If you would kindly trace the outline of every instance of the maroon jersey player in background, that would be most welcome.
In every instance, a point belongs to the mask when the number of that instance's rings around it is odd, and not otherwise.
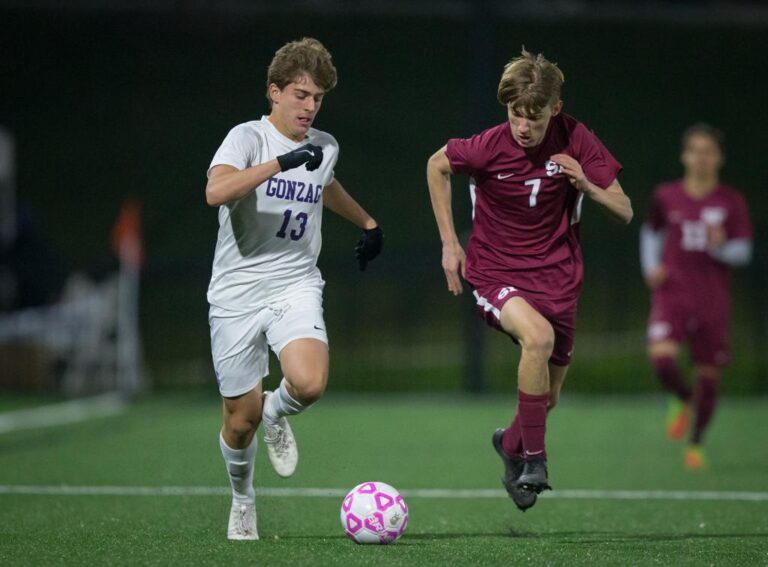
[[[578,234],[582,197],[587,196],[625,224],[632,219],[632,208],[616,177],[622,168],[593,133],[575,119],[562,113],[561,88],[564,78],[559,68],[542,56],[524,52],[505,66],[498,89],[498,100],[507,109],[507,121],[467,139],[451,139],[428,160],[427,175],[431,199],[442,242],[442,263],[449,291],[458,296],[462,291],[461,275],[473,287],[479,313],[491,326],[511,336],[522,348],[518,372],[518,411],[510,427],[494,432],[493,444],[505,464],[504,486],[521,511],[533,506],[540,491],[549,488],[545,447],[546,415],[556,405],[572,352],[575,332],[576,306],[581,287],[583,270]],[[472,232],[466,256],[458,240],[452,217],[450,175],[469,174],[476,184],[476,199]]]
[[[695,406],[695,418],[690,434],[690,443],[685,452],[685,465],[691,469],[700,469],[705,461],[700,445],[704,431],[714,413],[720,380],[720,368],[726,364],[729,356],[728,331],[730,316],[730,267],[748,264],[751,258],[752,232],[745,201],[737,191],[719,181],[719,172],[723,164],[722,133],[707,124],[696,124],[684,132],[681,160],[685,170],[683,179],[658,186],[654,194],[648,217],[641,231],[641,257],[644,276],[652,294],[648,333],[649,357],[661,384],[676,396],[670,410],[667,434],[671,439],[682,439],[686,434],[692,405]],[[682,377],[678,364],[680,345],[687,340],[690,346],[695,388],[691,389]]]

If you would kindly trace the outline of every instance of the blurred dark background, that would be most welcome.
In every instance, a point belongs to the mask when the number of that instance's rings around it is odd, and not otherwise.
[[[125,197],[141,202],[145,253],[140,316],[146,372],[154,388],[204,387],[215,393],[208,338],[206,291],[217,230],[217,212],[204,203],[205,170],[230,127],[269,112],[264,94],[266,68],[278,46],[305,35],[319,38],[333,53],[340,84],[327,98],[315,126],[333,133],[342,148],[336,176],[380,222],[386,233],[385,254],[361,274],[352,257],[358,229],[327,213],[320,265],[326,280],[325,308],[332,349],[331,390],[454,390],[467,387],[512,391],[518,352],[509,340],[475,322],[469,295],[456,299],[447,292],[440,264],[440,245],[425,182],[425,160],[450,137],[468,136],[506,119],[494,96],[502,66],[524,46],[559,63],[565,74],[564,109],[592,127],[625,168],[620,179],[636,210],[632,225],[621,227],[586,203],[582,231],[587,277],[580,308],[576,352],[567,388],[580,391],[637,392],[657,389],[644,358],[644,329],[649,301],[639,271],[638,233],[654,184],[679,176],[680,132],[694,121],[708,121],[727,132],[727,163],[722,178],[745,192],[756,230],[754,263],[736,274],[732,365],[726,373],[723,390],[732,393],[768,392],[768,335],[766,231],[768,227],[765,94],[768,90],[768,11],[760,4],[734,2],[604,3],[596,2],[354,2],[322,0],[301,2],[68,2],[0,2],[0,124],[16,136],[16,196],[43,236],[50,272],[42,298],[55,296],[63,273],[84,272],[97,281],[116,269],[110,246],[111,229]],[[455,218],[460,231],[470,229],[470,207],[465,178],[454,183]],[[473,364],[466,352],[479,331],[484,350]]]

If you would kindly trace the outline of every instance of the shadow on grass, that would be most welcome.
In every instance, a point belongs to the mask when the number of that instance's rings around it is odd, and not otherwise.
[[[766,533],[709,533],[695,532],[668,534],[663,533],[643,534],[633,534],[618,532],[552,532],[554,533],[532,535],[533,538],[544,539],[559,539],[560,543],[577,544],[582,545],[586,544],[632,542],[653,542],[680,541],[692,539],[699,539],[704,540],[708,539],[755,538],[766,539]]]
[[[562,531],[547,533],[538,533],[511,530],[504,532],[441,533],[426,533],[406,534],[397,545],[416,545],[432,541],[451,540],[455,541],[479,538],[484,539],[490,538],[530,540],[535,541],[558,540],[558,543],[583,545],[607,543],[638,542],[670,542],[694,539],[706,539],[755,538],[766,539],[766,533],[691,533],[667,534],[663,533],[645,534],[634,534],[609,531],[601,532],[591,531],[587,532],[569,531]],[[349,539],[345,535],[333,536],[309,535],[286,535],[279,538],[286,540],[297,540],[318,541],[325,540],[332,542]]]

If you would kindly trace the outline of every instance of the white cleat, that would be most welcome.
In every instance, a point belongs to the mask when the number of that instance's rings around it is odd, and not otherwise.
[[[282,417],[273,423],[269,423],[265,420],[263,421],[264,427],[264,440],[272,466],[279,476],[287,478],[293,475],[296,469],[298,462],[298,448],[292,431],[286,417]],[[265,401],[268,396],[273,395],[273,392],[265,392]]]
[[[255,504],[251,503],[247,504],[239,503],[233,501],[230,513],[227,536],[229,540],[258,540],[257,524]]]

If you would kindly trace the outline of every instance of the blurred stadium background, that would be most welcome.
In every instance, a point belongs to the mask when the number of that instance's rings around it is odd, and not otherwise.
[[[765,564],[768,559],[766,422],[768,353],[768,175],[764,166],[768,123],[768,9],[762,1],[629,1],[243,0],[0,0],[0,564],[235,564],[436,564]],[[360,274],[352,257],[358,230],[327,213],[320,265],[326,279],[325,306],[332,351],[329,395],[310,415],[294,421],[304,463],[292,480],[278,481],[263,457],[257,458],[260,546],[230,546],[223,533],[229,493],[216,442],[221,410],[209,352],[206,293],[217,230],[217,212],[204,203],[205,170],[228,128],[266,113],[265,69],[278,46],[306,34],[321,39],[334,54],[340,84],[327,98],[316,125],[335,134],[342,148],[336,175],[384,226],[385,253]],[[512,414],[518,349],[475,317],[469,294],[456,299],[447,292],[440,264],[440,246],[425,183],[426,158],[450,137],[465,136],[505,120],[494,94],[501,68],[523,45],[560,63],[565,73],[564,108],[593,128],[626,168],[620,180],[632,199],[637,217],[629,227],[620,227],[587,203],[582,230],[586,270],[574,360],[562,406],[548,422],[553,494],[524,516],[515,510],[497,483],[501,468],[488,436]],[[704,119],[727,132],[725,180],[745,192],[756,230],[754,262],[734,275],[733,363],[724,376],[725,399],[707,444],[713,466],[698,475],[683,469],[678,446],[664,441],[664,405],[644,356],[644,332],[649,300],[639,270],[638,233],[654,184],[681,175],[678,159],[681,130]],[[413,519],[404,541],[385,549],[359,548],[346,541],[338,525],[339,495],[362,480],[382,479],[405,491]],[[471,225],[467,180],[454,183],[456,225],[466,234]],[[443,496],[417,496],[421,488]]]
[[[325,305],[332,346],[331,391],[513,391],[517,351],[508,340],[475,321],[469,294],[457,300],[446,292],[440,264],[440,248],[425,185],[425,160],[450,137],[469,135],[505,119],[494,92],[502,65],[524,45],[557,61],[565,72],[565,109],[593,128],[626,168],[620,179],[635,204],[636,220],[626,229],[587,207],[583,225],[586,276],[575,355],[568,391],[626,393],[658,390],[644,359],[644,328],[649,300],[639,273],[637,234],[654,184],[678,176],[679,137],[686,125],[705,119],[727,133],[725,180],[746,192],[756,230],[756,257],[749,268],[736,273],[733,363],[723,384],[727,394],[768,393],[768,336],[766,228],[768,224],[767,177],[763,163],[768,116],[765,110],[768,10],[763,3],[715,1],[660,2],[536,1],[371,1],[315,0],[282,2],[75,0],[0,1],[0,121],[9,150],[3,163],[0,349],[0,387],[7,391],[156,390],[202,388],[216,396],[209,351],[206,292],[217,229],[216,211],[204,202],[205,170],[228,128],[268,112],[264,92],[265,69],[277,46],[305,34],[320,38],[334,55],[340,79],[315,124],[333,133],[342,144],[337,176],[380,222],[386,231],[385,254],[364,273],[358,272],[351,253],[358,232],[342,220],[326,214],[321,268],[327,281]],[[138,220],[130,203],[139,204],[143,249],[139,294],[131,251],[123,250],[122,277],[115,249],[129,241]],[[457,226],[470,228],[470,205],[463,179],[454,186]]]

